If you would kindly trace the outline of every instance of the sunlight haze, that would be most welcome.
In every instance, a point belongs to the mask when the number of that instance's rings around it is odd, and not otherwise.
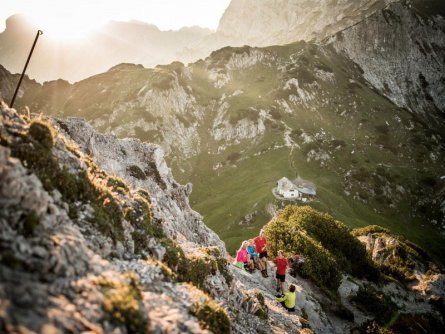
[[[36,1],[28,0],[1,0],[0,31],[5,29],[5,20],[10,16],[16,14],[24,14],[37,28],[42,29],[47,36],[57,38],[75,38],[82,37],[112,20],[123,21],[135,20],[156,25],[160,30],[176,30],[186,26],[200,26],[215,30],[222,15],[231,0],[190,0],[186,1],[180,0],[134,0],[122,1],[88,0],[68,1],[44,0]]]

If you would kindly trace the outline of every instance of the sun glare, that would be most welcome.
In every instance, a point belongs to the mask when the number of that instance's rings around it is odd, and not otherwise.
[[[24,14],[36,29],[41,29],[46,37],[63,41],[68,40],[85,38],[93,31],[98,29],[110,21],[129,21],[134,20],[153,24],[162,30],[179,29],[183,27],[196,25],[216,29],[219,19],[230,0],[144,0],[61,0],[14,0],[1,6],[0,21],[4,21],[9,16],[15,14]]]
[[[100,29],[98,28],[105,23],[94,18],[90,18],[86,15],[80,19],[77,17],[73,17],[49,15],[43,17],[39,16],[34,17],[27,15],[28,18],[31,24],[37,28],[42,30],[47,38],[56,39],[60,41],[65,41],[82,39],[87,37],[95,30]]]

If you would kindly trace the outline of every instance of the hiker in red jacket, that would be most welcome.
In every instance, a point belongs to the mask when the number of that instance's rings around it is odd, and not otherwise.
[[[275,261],[276,265],[276,271],[277,287],[277,291],[278,293],[281,289],[281,294],[284,294],[284,286],[286,271],[286,269],[288,265],[288,261],[283,255],[283,251],[279,249],[278,254],[278,255]]]
[[[255,247],[256,250],[259,255],[259,260],[262,265],[263,269],[264,268],[261,272],[264,278],[265,277],[269,277],[267,271],[267,256],[266,243],[266,239],[264,236],[264,232],[261,228],[259,235],[254,239]]]

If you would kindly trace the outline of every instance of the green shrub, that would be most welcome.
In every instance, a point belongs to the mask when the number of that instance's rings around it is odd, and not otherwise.
[[[222,274],[226,281],[226,283],[230,285],[233,280],[233,276],[229,269],[229,266],[230,264],[227,259],[226,259],[222,257],[216,257],[217,267],[220,273]]]
[[[33,120],[30,125],[29,130],[29,135],[35,140],[39,142],[42,146],[43,147],[48,150],[51,150],[54,144],[52,129],[50,125],[40,120]]]
[[[268,241],[268,249],[272,256],[276,256],[278,250],[282,249],[288,254],[300,253],[307,257],[301,273],[311,278],[323,288],[335,292],[340,283],[341,277],[340,268],[345,271],[357,277],[364,277],[376,281],[379,276],[379,272],[370,259],[363,245],[351,235],[347,227],[330,216],[319,212],[309,207],[286,206],[280,213],[278,217],[265,226],[265,230]]]
[[[378,280],[378,271],[374,266],[361,242],[351,235],[348,228],[342,223],[336,220],[330,215],[321,213],[309,207],[293,207],[296,209],[291,218],[293,224],[305,230],[307,234],[316,240],[335,257],[336,262],[346,271],[359,278],[365,277],[374,281]]]
[[[370,234],[378,233],[382,233],[389,234],[390,232],[389,230],[380,226],[376,225],[370,225],[360,228],[356,228],[351,231],[351,234],[356,237],[360,236],[364,236]]]
[[[117,192],[123,195],[127,194],[129,190],[128,186],[119,178],[115,176],[113,177],[109,177],[107,181],[107,187],[111,188],[114,192]]]
[[[265,303],[264,295],[258,290],[255,290],[254,293],[261,307],[256,311],[255,315],[259,317],[260,319],[267,320],[268,318],[268,308],[266,304]]]
[[[151,161],[148,163],[148,167],[145,170],[145,175],[153,177],[158,185],[164,190],[168,187],[167,186],[162,178],[156,165],[155,162]]]
[[[124,210],[125,212],[124,216],[126,220],[130,222],[134,229],[135,229],[132,234],[136,254],[144,255],[144,251],[149,240],[149,238],[153,237],[157,239],[161,239],[165,237],[164,233],[161,226],[152,221],[151,205],[149,201],[147,201],[148,196],[147,197],[143,197],[138,194],[133,199],[130,205]]]
[[[335,292],[340,284],[341,278],[341,274],[338,266],[333,256],[317,241],[306,235],[304,231],[297,228],[290,222],[283,217],[279,218],[267,224],[264,230],[268,241],[268,252],[270,252],[272,257],[276,256],[279,249],[281,249],[288,255],[297,253],[306,255],[306,261],[302,268],[302,274],[314,280],[321,288]],[[282,221],[280,218],[284,218]]]

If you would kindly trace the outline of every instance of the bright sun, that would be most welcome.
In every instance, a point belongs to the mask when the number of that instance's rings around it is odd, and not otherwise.
[[[95,18],[88,17],[88,14],[83,15],[81,19],[77,16],[67,16],[69,15],[59,16],[52,15],[44,16],[33,16],[28,14],[27,16],[31,24],[37,28],[42,30],[47,38],[62,40],[73,40],[82,39],[88,36],[90,33],[99,28],[106,22]]]
[[[98,29],[111,20],[120,21],[129,21],[133,20],[155,24],[160,30],[179,29],[185,26],[197,25],[216,29],[220,18],[231,0],[116,0],[6,0],[0,0],[0,22],[14,14],[23,14],[33,24],[35,28],[43,31],[46,38],[56,39],[61,41],[85,38],[93,31]]]

